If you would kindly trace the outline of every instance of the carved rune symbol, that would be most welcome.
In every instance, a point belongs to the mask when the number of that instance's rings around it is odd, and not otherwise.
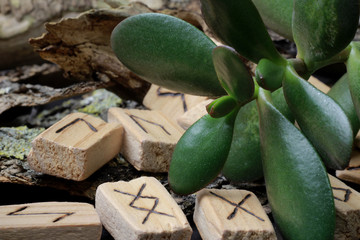
[[[20,213],[28,208],[28,206],[25,206],[7,214],[9,216],[20,216],[37,215],[63,215],[57,218],[52,221],[54,223],[59,221],[63,219],[68,216],[75,214],[75,212],[63,212],[45,213]]]
[[[162,96],[174,96],[172,97],[180,96],[183,104],[183,108],[184,112],[187,112],[188,109],[187,108],[186,100],[185,99],[185,95],[182,93],[165,92],[161,92],[161,88],[160,86],[157,90],[157,95],[161,97]]]
[[[235,207],[233,211],[227,218],[229,220],[230,220],[235,217],[236,213],[237,213],[238,209],[240,209],[251,215],[255,217],[261,221],[266,221],[260,217],[255,215],[255,214],[240,205],[243,205],[246,201],[248,199],[251,197],[251,194],[247,194],[239,203],[235,203],[227,199],[226,198],[215,193],[210,191],[210,195],[211,194],[223,200],[231,205]]]
[[[342,191],[344,191],[345,195],[344,193],[344,198],[342,199],[334,196],[334,200],[335,199],[339,201],[347,202],[350,198],[350,196],[352,192],[350,189],[341,188],[333,187],[332,188],[332,189]]]
[[[148,133],[148,131],[141,125],[138,120],[140,120],[141,120],[148,123],[152,124],[161,128],[166,134],[171,135],[166,129],[163,125],[147,120],[131,114],[130,116],[128,113],[128,115],[142,130],[146,133]],[[135,119],[139,119],[137,120]]]
[[[142,211],[148,212],[144,219],[143,218],[142,224],[145,224],[149,217],[152,213],[156,214],[170,217],[174,217],[175,216],[166,213],[155,211],[156,208],[159,203],[159,198],[151,196],[143,196],[142,193],[146,186],[145,182],[140,188],[137,194],[136,195],[118,190],[116,189],[114,189],[114,191],[122,194],[134,197],[134,199],[130,202],[129,206],[135,209]],[[153,207],[150,209],[145,208],[136,206],[134,205],[137,200],[141,198],[146,199],[155,199]]]
[[[68,127],[78,122],[78,121],[82,121],[86,123],[87,125],[92,131],[97,132],[97,129],[95,127],[85,120],[81,118],[76,118],[76,119],[69,123],[57,130],[56,129],[56,133],[58,133],[62,131]]]
[[[345,169],[350,171],[353,170],[359,170],[360,168],[360,166],[350,166],[352,167],[348,167]]]

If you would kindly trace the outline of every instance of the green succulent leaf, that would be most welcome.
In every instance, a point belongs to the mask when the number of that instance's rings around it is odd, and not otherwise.
[[[294,123],[295,121],[295,119],[287,103],[284,95],[283,88],[281,88],[273,92],[272,93],[272,103],[278,111],[280,111],[282,115],[286,117],[290,122]]]
[[[239,111],[235,121],[233,137],[229,153],[222,171],[222,174],[229,180],[235,182],[253,181],[262,178],[263,174],[260,150],[259,123],[256,101],[252,101],[242,107]]]
[[[348,73],[347,73],[342,76],[330,90],[327,94],[329,96],[333,99],[335,100],[344,111],[350,121],[352,128],[354,137],[356,135],[359,130],[360,126],[360,122],[355,109],[352,99],[349,87],[348,80]]]
[[[292,24],[293,4],[293,0],[252,0],[259,12],[263,21],[267,27],[279,34],[290,40],[294,39],[292,38]]]
[[[223,117],[230,113],[238,104],[237,102],[233,97],[229,96],[224,96],[215,100],[209,104],[206,108],[209,115],[214,118],[218,118]]]
[[[255,88],[254,83],[252,77],[247,68],[241,59],[240,55],[232,48],[227,46],[219,46],[214,49],[212,54],[214,66],[219,80],[222,86],[228,94],[234,98],[242,105],[250,101],[253,97]]]
[[[294,0],[294,8],[292,26],[293,36],[298,49],[298,56],[304,60],[310,71],[316,70],[316,69],[321,62],[334,56],[346,47],[353,39],[358,26],[359,14],[359,0],[353,0]]]
[[[290,109],[304,134],[314,146],[322,158],[326,166],[333,169],[344,169],[348,164],[352,150],[353,138],[353,134],[350,122],[342,108],[331,98],[297,75],[293,69],[289,66],[283,85],[284,95]]]
[[[199,190],[209,184],[220,173],[228,154],[232,138],[234,123],[239,108],[235,108],[230,114],[222,118],[213,118],[207,114],[189,128],[179,140],[175,148],[170,165],[169,174],[169,182],[170,186],[175,193],[183,195],[187,195]]]
[[[235,121],[232,143],[231,144],[230,151],[222,171],[223,175],[229,180],[233,182],[245,182],[257,180],[263,177],[263,173],[260,149],[259,122],[259,117],[257,109],[256,101],[252,101],[242,107],[239,111]],[[293,123],[294,120],[289,109],[288,108],[281,88],[272,93],[273,103],[276,108]]]
[[[263,88],[272,91],[274,91],[282,86],[282,82],[285,76],[286,69],[286,65],[279,65],[265,58],[260,60],[256,68],[255,73],[255,77],[258,84]]]
[[[348,82],[352,99],[358,118],[360,118],[360,43],[358,42],[352,42],[351,44],[352,48],[348,59],[346,63],[348,76]]]
[[[126,19],[116,26],[111,35],[111,44],[114,52],[121,62],[132,71],[144,79],[150,82],[167,88],[172,90],[195,95],[216,96],[224,95],[225,93],[218,81],[212,61],[212,51],[216,46],[205,34],[190,24],[184,21],[174,17],[162,14],[152,13],[146,13],[133,16]]]
[[[251,0],[201,0],[201,7],[202,13],[206,22],[210,28],[216,35],[220,39],[229,46],[231,46],[244,57],[256,63],[260,61],[261,58],[266,58],[276,62],[283,62],[284,60],[275,48],[258,12]]]
[[[260,124],[261,154],[262,154],[264,175],[266,184],[267,194],[274,218],[280,229],[285,239],[300,240],[310,239],[327,240],[334,238],[335,222],[335,211],[333,195],[327,174],[319,156],[310,143],[299,130],[280,113],[271,103],[265,91],[260,88],[257,102],[259,110]]]

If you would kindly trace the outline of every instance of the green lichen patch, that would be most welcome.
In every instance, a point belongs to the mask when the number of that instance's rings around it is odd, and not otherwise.
[[[85,106],[79,109],[78,110],[78,111],[90,114],[96,115],[100,115],[102,112],[107,111],[108,108],[115,107],[119,106],[122,102],[122,99],[120,98],[116,95],[104,89],[101,89],[94,91],[90,96],[80,101],[80,104]]]
[[[44,131],[44,128],[29,128],[25,126],[10,128],[6,127],[0,127],[0,156],[10,158],[10,157],[19,159],[23,161],[25,157],[29,152],[31,148],[31,141],[43,131]]]
[[[36,114],[36,116],[31,118],[26,118],[27,124],[31,124],[32,126],[36,126],[48,128],[60,120],[67,115],[74,112],[81,112],[93,115],[106,119],[107,114],[107,110],[112,107],[119,107],[124,104],[120,97],[104,89],[100,89],[93,92],[79,97],[71,98],[65,101],[62,101],[58,103],[52,103],[44,107],[44,109]]]

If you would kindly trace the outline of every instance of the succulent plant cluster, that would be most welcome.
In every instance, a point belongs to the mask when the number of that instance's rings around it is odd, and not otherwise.
[[[358,25],[359,15],[359,0],[201,0],[201,8],[204,19],[211,30],[225,45],[217,46],[202,32],[193,26],[179,19],[167,15],[152,13],[136,15],[123,21],[114,29],[111,40],[112,47],[119,60],[132,71],[149,82],[184,93],[217,97],[207,108],[208,113],[189,128],[178,143],[173,155],[169,172],[169,182],[174,192],[180,194],[190,194],[206,186],[220,173],[233,182],[251,181],[264,177],[268,196],[274,218],[286,239],[333,239],[335,224],[334,200],[326,169],[343,169],[348,166],[354,137],[359,129],[360,103],[360,43],[352,42]],[[347,72],[326,95],[306,81],[315,71],[332,63],[346,63]],[[296,59],[285,59],[276,49],[264,25],[295,42],[298,52]],[[254,77],[249,73],[240,56],[257,64]],[[294,126],[295,119],[299,127]]]

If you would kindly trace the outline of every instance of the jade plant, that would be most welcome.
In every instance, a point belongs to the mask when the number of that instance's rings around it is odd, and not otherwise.
[[[359,128],[360,104],[360,43],[352,42],[358,25],[359,13],[359,0],[201,0],[201,9],[204,18],[212,33],[225,44],[219,47],[201,31],[188,23],[177,18],[163,14],[149,13],[132,16],[123,21],[114,29],[111,39],[112,48],[120,61],[132,71],[149,82],[180,92],[211,97],[216,99],[207,106],[208,113],[189,128],[178,142],[172,157],[169,173],[169,184],[174,192],[183,195],[194,193],[207,185],[221,173],[232,182],[252,181],[264,177],[269,201],[274,219],[286,239],[333,239],[335,226],[334,198],[326,169],[343,169],[348,166],[354,137]],[[328,94],[324,94],[306,81],[316,70],[335,63],[346,63],[347,71]],[[264,25],[295,42],[298,52],[296,59],[286,59],[277,51]],[[242,57],[258,64],[253,75],[244,64]]]

